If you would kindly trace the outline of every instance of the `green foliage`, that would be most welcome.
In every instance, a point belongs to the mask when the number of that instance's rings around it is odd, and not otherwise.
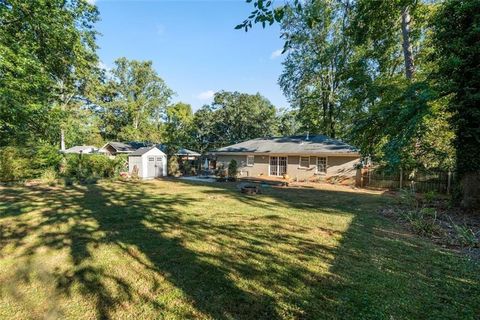
[[[165,139],[161,142],[168,146],[168,153],[174,153],[180,148],[188,146],[192,144],[191,138],[192,138],[191,132],[192,130],[193,114],[191,105],[180,102],[169,106],[166,109],[164,129],[164,135]]]
[[[476,247],[479,243],[479,241],[474,231],[469,227],[465,225],[458,225],[453,223],[453,226],[455,230],[458,242],[463,246],[466,247]]]
[[[279,109],[277,113],[276,127],[275,134],[279,136],[289,136],[301,133],[301,124],[298,119],[297,112],[296,110]]]
[[[48,169],[58,170],[63,157],[60,153],[57,147],[50,144],[42,143],[37,146],[32,147],[32,153],[30,159],[31,167],[36,174],[40,173]]]
[[[168,174],[172,176],[176,177],[180,176],[181,172],[180,171],[179,161],[177,156],[171,156],[168,160]]]
[[[236,143],[246,140],[261,137],[270,136],[274,134],[276,129],[276,116],[275,107],[264,97],[259,94],[252,95],[243,93],[220,91],[215,94],[213,105],[203,107],[195,113],[193,121],[194,128],[193,133],[194,143],[193,148],[201,152]]]
[[[16,181],[30,177],[30,172],[28,168],[28,159],[24,156],[19,148],[15,147],[5,147],[0,149],[0,181],[5,182]]]
[[[135,141],[160,141],[159,128],[167,106],[172,96],[173,92],[154,69],[152,61],[145,61],[129,60],[125,58],[120,58],[115,61],[114,69],[110,70],[111,76],[101,88],[97,101],[99,106],[96,111],[100,117],[103,135],[106,140]]]
[[[449,99],[439,95],[430,75],[437,65],[429,57],[432,51],[431,18],[437,4],[430,1],[372,1],[368,0],[350,1],[310,1],[288,1],[279,8],[282,12],[280,19],[286,54],[283,71],[279,83],[295,110],[302,132],[320,133],[341,138],[359,147],[364,154],[392,167],[450,169],[454,162],[452,141],[454,136],[450,124],[452,112],[446,108]],[[273,22],[274,6],[272,2],[254,1],[255,10],[238,28],[251,28],[252,23]]]
[[[441,229],[437,222],[437,213],[436,209],[427,207],[421,208],[414,208],[403,213],[403,216],[409,223],[417,233],[427,236],[431,236],[440,234]]]
[[[53,142],[59,135],[59,125],[61,117],[57,106],[65,103],[78,92],[85,76],[97,62],[95,41],[96,33],[93,27],[98,18],[98,10],[86,1],[35,1],[11,0],[0,2],[0,94],[0,146],[11,144],[20,144],[33,139],[40,138]]]
[[[453,115],[450,121],[455,131],[456,175],[460,186],[459,195],[456,200],[466,207],[479,209],[480,205],[480,187],[478,183],[480,179],[480,147],[480,107],[480,96],[479,92],[480,84],[479,72],[480,68],[479,56],[480,52],[479,30],[480,26],[480,2],[476,0],[447,0],[440,8],[434,22],[434,45],[435,51],[433,55],[438,66],[438,70],[435,74],[439,89],[443,95],[450,96],[448,104],[449,110]]]
[[[57,182],[58,176],[56,170],[55,170],[52,168],[48,168],[41,174],[40,179],[40,181],[45,184],[47,184],[51,186],[55,185]]]
[[[292,8],[288,10],[282,22],[282,36],[288,44],[288,49],[284,65],[284,70],[280,78],[279,83],[291,103],[298,111],[296,115],[301,125],[300,130],[305,132],[325,134],[334,138],[342,135],[351,120],[346,115],[350,112],[342,106],[343,102],[344,87],[349,78],[346,71],[349,66],[348,62],[349,56],[353,53],[346,36],[347,20],[349,12],[344,5],[338,2],[307,1],[301,9]]]
[[[121,171],[125,170],[126,162],[126,157],[118,156],[112,159],[103,155],[82,155],[72,154],[66,156],[67,162],[67,166],[65,176],[72,177],[80,181],[92,181],[96,179],[107,178],[113,178],[119,175]]]
[[[228,167],[228,175],[229,179],[234,180],[237,178],[238,172],[238,165],[236,161],[237,160],[232,159],[229,164]]]

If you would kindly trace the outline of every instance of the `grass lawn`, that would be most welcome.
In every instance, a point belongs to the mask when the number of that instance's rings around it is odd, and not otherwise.
[[[96,185],[64,187],[0,187],[0,319],[154,319],[411,319],[478,319],[480,312],[480,265],[411,235],[376,213],[377,209],[391,199],[383,195],[310,189],[264,189],[263,195],[245,196],[237,191],[234,184],[204,184],[168,180],[140,183],[103,182]]]

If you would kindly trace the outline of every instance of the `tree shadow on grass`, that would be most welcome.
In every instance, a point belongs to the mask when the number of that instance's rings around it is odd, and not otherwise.
[[[464,318],[475,318],[479,313],[479,268],[463,261],[456,256],[403,233],[401,229],[378,217],[372,211],[387,200],[379,196],[330,191],[265,188],[263,196],[244,196],[231,184],[205,184],[170,181],[168,187],[178,187],[178,192],[158,190],[160,184],[100,184],[48,192],[41,191],[44,210],[38,223],[29,224],[22,221],[24,228],[11,228],[2,237],[5,243],[23,248],[24,255],[31,256],[41,248],[68,249],[73,266],[65,270],[55,270],[54,278],[59,292],[68,296],[80,287],[82,295],[95,301],[97,318],[113,318],[116,311],[128,302],[149,304],[160,316],[176,314],[178,318],[253,319],[295,318],[299,319],[362,318],[378,319],[447,318],[459,315]],[[113,245],[126,255],[124,269],[134,262],[151,272],[164,278],[183,295],[194,311],[175,312],[176,304],[167,305],[159,301],[158,296],[142,294],[140,288],[128,278],[120,277],[98,262],[97,253],[106,245]],[[224,198],[240,206],[262,209],[257,214],[224,212],[218,220],[196,209],[212,201],[222,203]],[[328,225],[298,224],[293,216],[298,212],[306,216],[331,215],[335,218],[352,217],[347,230],[338,230]],[[315,237],[305,236],[311,232],[339,242],[333,246],[317,241]],[[25,207],[39,197],[37,193],[21,195]],[[158,295],[165,295],[157,287],[157,277],[151,277],[151,291]],[[25,242],[25,236],[37,232],[39,239],[33,244]],[[60,226],[43,232],[48,226]],[[15,210],[26,211],[20,204]],[[212,200],[211,195],[223,198]]]
[[[306,276],[302,281],[308,289],[300,303],[296,302],[301,310],[301,318],[316,319],[329,319],[333,318],[348,319],[354,318],[371,319],[409,319],[413,318],[432,319],[448,318],[453,319],[476,319],[480,313],[480,265],[454,253],[443,249],[413,235],[401,226],[378,215],[378,209],[392,201],[390,197],[376,195],[337,191],[330,191],[290,188],[264,188],[262,195],[250,196],[242,194],[235,185],[217,183],[212,185],[203,184],[205,194],[210,194],[224,191],[242,203],[270,210],[276,206],[288,209],[300,209],[314,215],[320,212],[340,216],[344,214],[353,215],[347,231],[341,233],[339,244],[328,252],[335,257],[329,263],[328,273],[321,276],[303,271]],[[339,235],[337,231],[317,226],[318,232],[324,232],[331,236]],[[307,255],[312,257],[319,247],[314,243]],[[186,183],[198,185],[198,182]],[[298,251],[291,254],[299,255]],[[294,277],[296,273],[288,275]]]

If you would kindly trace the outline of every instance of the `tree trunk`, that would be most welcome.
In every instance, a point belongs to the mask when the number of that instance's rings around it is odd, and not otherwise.
[[[61,146],[61,150],[62,152],[65,151],[65,137],[64,130],[65,129],[61,128],[61,140],[60,142]]]
[[[405,70],[406,78],[410,80],[412,79],[415,71],[414,64],[413,49],[410,40],[410,26],[411,18],[408,5],[402,9],[401,25],[402,31],[403,45],[402,43],[404,56],[405,66]]]

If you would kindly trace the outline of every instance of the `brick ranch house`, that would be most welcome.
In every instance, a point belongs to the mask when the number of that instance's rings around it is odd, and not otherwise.
[[[322,135],[307,136],[295,136],[264,138],[253,139],[221,148],[209,153],[216,157],[216,167],[228,168],[228,164],[233,159],[237,161],[240,177],[281,177],[285,174],[292,179],[303,181],[318,178],[329,180],[335,179],[341,181],[354,179],[356,172],[356,166],[360,161],[360,154],[356,148],[338,140]]]

